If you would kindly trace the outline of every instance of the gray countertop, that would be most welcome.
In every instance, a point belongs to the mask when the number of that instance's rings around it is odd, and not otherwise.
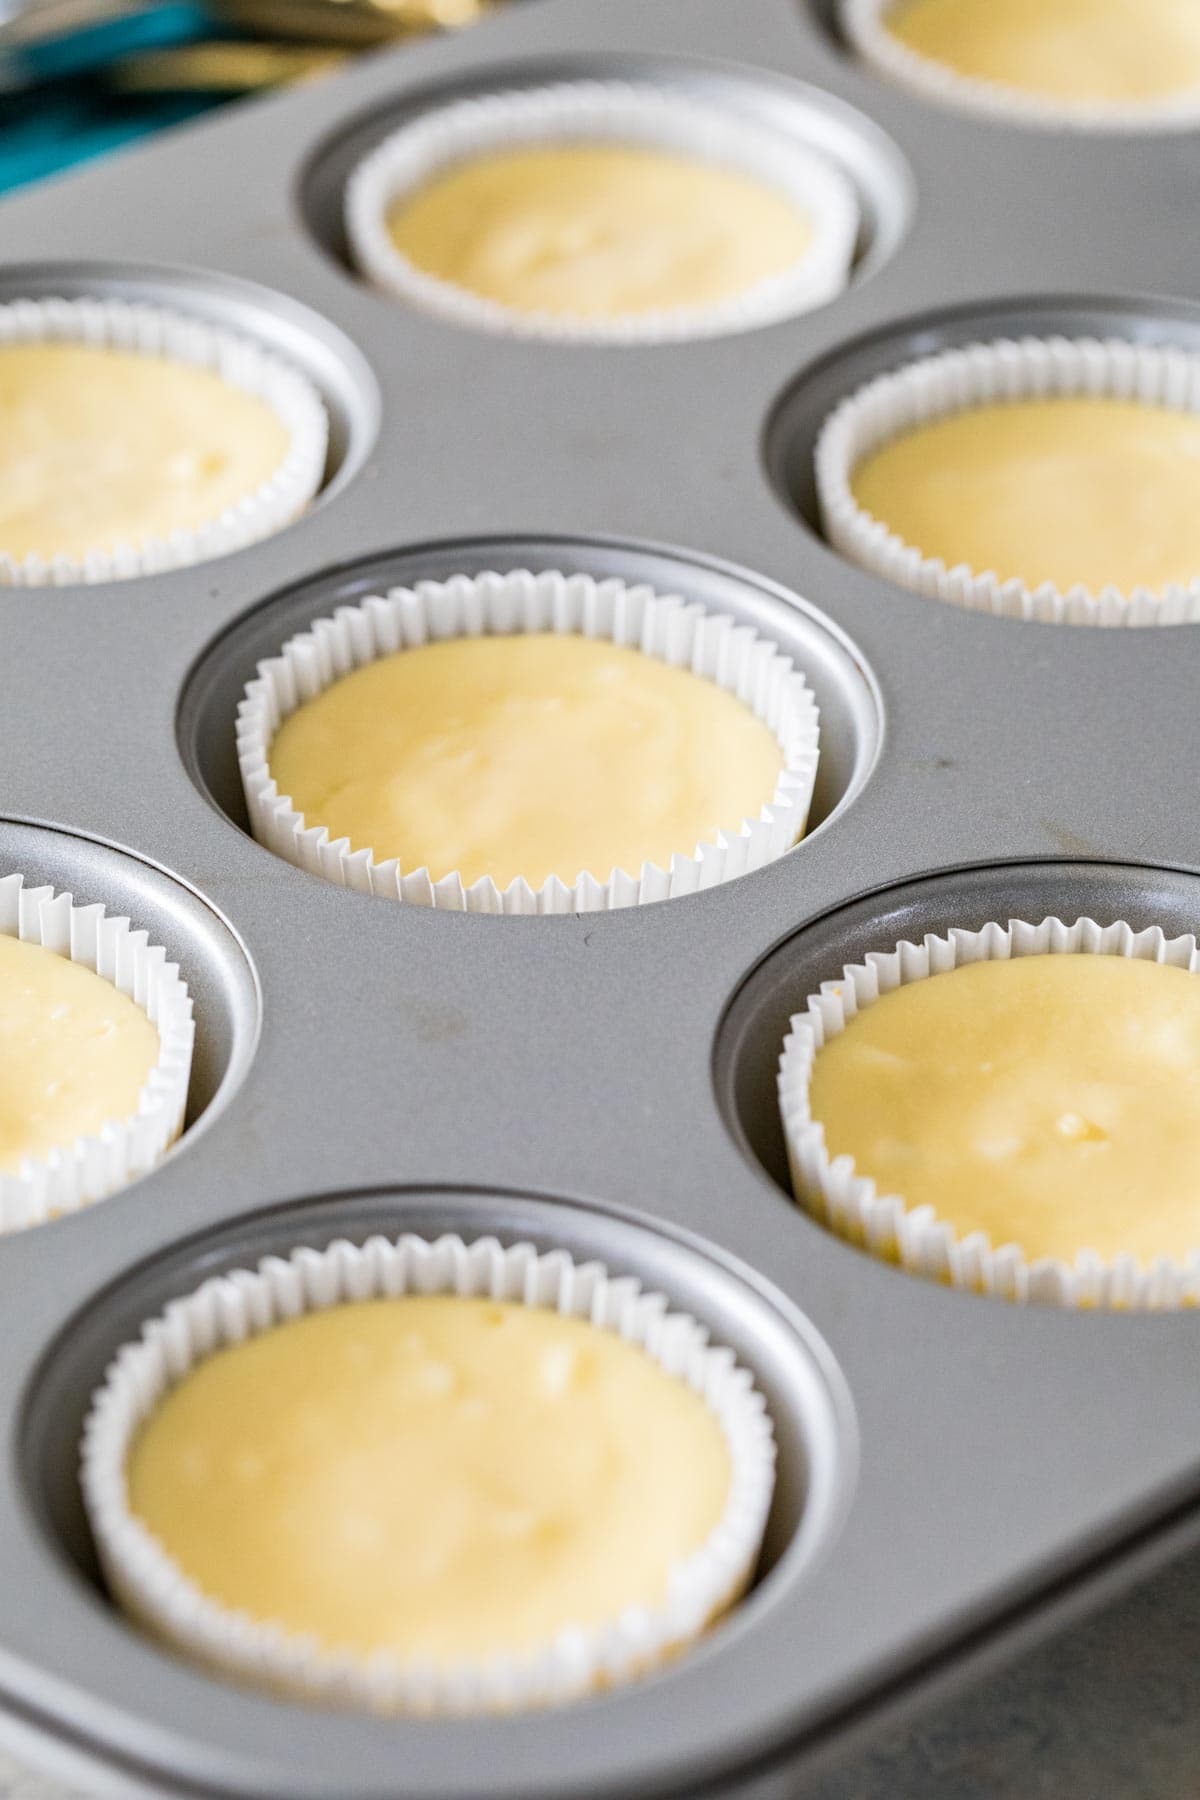
[[[806,1800],[1195,1800],[1200,1790],[1196,1731],[1200,1720],[1200,1556],[1193,1554],[1168,1567],[1142,1586],[901,1731],[809,1791]]]
[[[1170,1565],[1138,1589],[875,1745],[841,1770],[804,1789],[804,1800],[1195,1800],[1200,1788],[1196,1734],[1200,1718],[1200,1553]],[[76,1794],[0,1756],[0,1800],[77,1800]]]

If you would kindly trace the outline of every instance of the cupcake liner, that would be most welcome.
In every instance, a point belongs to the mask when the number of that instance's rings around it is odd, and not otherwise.
[[[859,208],[853,184],[836,166],[816,152],[713,103],[649,86],[619,82],[579,81],[467,99],[438,108],[396,131],[357,167],[346,189],[346,230],[357,266],[377,285],[426,310],[463,326],[523,337],[612,344],[652,343],[733,333],[768,324],[825,303],[845,288],[859,230]],[[796,266],[720,303],[601,318],[521,311],[422,271],[395,247],[386,228],[386,212],[399,195],[416,190],[449,166],[494,150],[539,144],[601,141],[641,145],[675,152],[753,176],[791,200],[813,225],[813,242]]]
[[[83,965],[111,983],[144,1010],[160,1034],[160,1055],[142,1090],[135,1116],[106,1122],[99,1132],[56,1149],[46,1159],[26,1158],[15,1172],[0,1172],[0,1232],[14,1231],[84,1207],[143,1175],[157,1163],[182,1130],[190,1073],[194,1033],[191,998],[176,966],[162,947],[149,944],[147,931],[135,929],[127,918],[109,916],[102,905],[75,906],[71,895],[48,886],[27,887],[21,872],[0,878],[0,933],[36,944]]]
[[[192,1295],[173,1301],[116,1355],[93,1402],[81,1445],[84,1500],[110,1588],[127,1610],[162,1638],[212,1666],[303,1698],[391,1712],[444,1713],[516,1709],[563,1702],[650,1671],[690,1643],[744,1592],[757,1559],[773,1490],[775,1443],[764,1399],[729,1350],[712,1346],[706,1328],[631,1277],[613,1277],[600,1262],[576,1263],[562,1250],[541,1254],[528,1242],[505,1248],[491,1236],[468,1243],[451,1234],[431,1242],[408,1234],[393,1241],[377,1235],[360,1247],[341,1239],[322,1251],[303,1247],[205,1282]],[[667,1599],[660,1609],[630,1608],[602,1628],[569,1628],[537,1651],[443,1666],[380,1653],[369,1658],[321,1649],[314,1641],[214,1603],[195,1587],[129,1507],[124,1465],[135,1434],[165,1393],[214,1352],[308,1312],[352,1301],[407,1294],[449,1293],[518,1302],[588,1321],[642,1347],[658,1363],[700,1395],[721,1425],[733,1469],[723,1518],[699,1550],[673,1567]]]
[[[852,49],[878,74],[926,100],[989,116],[992,121],[1029,127],[1054,128],[1103,133],[1157,133],[1194,129],[1200,122],[1200,91],[1191,90],[1172,96],[1138,102],[1056,98],[1038,95],[997,81],[966,75],[911,48],[888,30],[886,21],[900,0],[839,0],[837,18],[840,30]]]
[[[1076,1308],[1171,1310],[1200,1302],[1200,1248],[1183,1263],[1165,1258],[1145,1266],[1130,1255],[1107,1260],[1091,1249],[1082,1249],[1070,1265],[1055,1257],[1029,1261],[1017,1244],[994,1246],[983,1231],[962,1237],[928,1205],[909,1208],[900,1195],[879,1193],[873,1180],[858,1173],[850,1155],[829,1156],[823,1125],[811,1116],[810,1087],[817,1052],[872,1002],[902,986],[976,962],[1046,954],[1120,956],[1158,962],[1196,972],[1200,962],[1193,934],[1168,939],[1158,926],[1135,932],[1125,921],[1103,926],[1086,917],[1068,925],[1053,916],[1038,923],[989,924],[980,931],[953,928],[946,936],[926,935],[920,945],[905,941],[888,953],[872,952],[808,998],[806,1011],[792,1018],[779,1065],[778,1092],[795,1197],[818,1221],[853,1243],[908,1270],[968,1291]]]
[[[310,380],[275,355],[221,328],[159,306],[99,298],[23,300],[0,304],[0,348],[24,344],[66,342],[137,353],[212,370],[231,386],[265,400],[289,431],[292,440],[286,457],[270,479],[222,514],[194,528],[108,550],[96,548],[82,558],[60,555],[47,559],[33,553],[20,561],[0,549],[0,587],[90,584],[159,573],[227,554],[277,532],[301,512],[322,484],[327,453],[328,423],[325,408]]]
[[[1200,413],[1200,353],[1124,341],[1055,337],[996,341],[943,351],[871,380],[839,404],[823,424],[813,456],[824,535],[844,556],[883,578],[927,597],[974,611],[1047,623],[1095,626],[1174,624],[1200,620],[1200,577],[1185,586],[1172,583],[1159,592],[1139,586],[1127,594],[1109,585],[1096,594],[1080,583],[1063,592],[1050,581],[1032,589],[1018,578],[1001,581],[994,573],[946,563],[905,542],[855,501],[851,488],[852,472],[868,455],[916,427],[989,403],[1055,397],[1106,397],[1138,401],[1179,412]]]
[[[788,850],[804,832],[816,774],[819,736],[818,709],[802,675],[772,643],[727,615],[709,614],[702,606],[615,579],[519,570],[423,582],[345,607],[289,640],[278,656],[260,663],[239,707],[237,750],[251,826],[256,840],[296,866],[362,893],[458,911],[519,914],[596,911],[682,896],[759,868]],[[646,862],[639,872],[580,873],[573,887],[553,876],[537,889],[518,879],[502,890],[487,876],[467,887],[457,871],[434,881],[427,867],[405,872],[396,859],[377,862],[370,847],[353,850],[347,838],[331,840],[326,826],[308,823],[270,775],[270,748],[281,724],[304,703],[356,668],[393,653],[450,637],[545,632],[574,633],[639,649],[669,665],[688,669],[740,698],[771,728],[783,750],[784,764],[775,793],[758,817],[736,823],[691,856],[675,855],[668,870]]]

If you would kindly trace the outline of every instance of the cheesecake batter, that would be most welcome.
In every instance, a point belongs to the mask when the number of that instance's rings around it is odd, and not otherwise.
[[[1153,592],[1200,579],[1200,416],[1129,401],[1101,397],[1036,399],[979,406],[913,429],[865,457],[851,475],[851,492],[860,506],[925,555],[1004,579],[1019,578],[1031,589],[1048,581],[1062,592],[1080,583],[1095,595],[1110,584],[1126,594],[1140,586]]]
[[[386,220],[394,244],[419,270],[516,310],[593,319],[704,306],[727,300],[792,267],[812,242],[812,224],[781,192],[739,171],[656,149],[608,143],[567,143],[494,152],[454,165],[393,205]]]
[[[884,18],[888,31],[911,49],[963,75],[1053,99],[1102,102],[1151,102],[1200,88],[1200,10],[1193,0],[903,0]]]
[[[693,855],[698,843],[739,827],[771,800],[784,761],[778,741],[747,705],[711,682],[636,650],[576,635],[545,633],[453,639],[381,658],[350,674],[298,709],[282,726],[270,750],[271,773],[305,819],[383,860],[398,857],[405,871],[427,867],[435,880],[457,870],[467,885],[489,875],[501,889],[520,876],[536,888],[555,874],[570,886],[584,870],[605,881],[615,866],[637,874],[646,860],[667,868],[674,853]]]
[[[144,1011],[111,983],[84,966],[37,945],[0,933],[0,1172],[15,1172],[25,1158],[44,1160],[54,1148],[70,1148],[80,1136],[95,1135],[106,1122],[136,1115],[142,1090],[161,1052],[157,1030]]]
[[[443,1296],[364,1301],[302,1316],[202,1362],[154,1411],[134,1444],[128,1471],[131,1508],[208,1597],[296,1633],[312,1633],[323,1648],[424,1657],[441,1664],[539,1648],[567,1626],[598,1626],[632,1605],[658,1606],[667,1598],[669,1569],[701,1547],[723,1515],[732,1474],[722,1429],[701,1398],[636,1346],[587,1323],[523,1305]]]
[[[1015,1242],[1029,1259],[1056,1257],[1068,1262],[1089,1247],[1108,1260],[1126,1252],[1146,1263],[1161,1255],[1181,1259],[1200,1247],[1200,979],[1185,970],[1117,956],[1063,954],[974,963],[895,990],[863,1010],[816,1054],[811,1090],[812,1115],[824,1125],[829,1155],[848,1154],[883,1194],[898,1194],[910,1209],[928,1204],[963,1237],[982,1229],[996,1248]]]
[[[176,361],[103,347],[55,342],[0,346],[0,550],[19,561],[29,555],[85,557],[88,552],[134,546],[212,521],[263,486],[284,462],[290,446],[289,431],[266,402],[228,383],[212,371]]]

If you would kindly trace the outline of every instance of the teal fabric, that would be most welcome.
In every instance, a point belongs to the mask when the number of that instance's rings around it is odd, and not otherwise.
[[[165,4],[132,20],[114,22],[0,58],[0,192],[17,187],[132,142],[219,105],[220,95],[114,95],[97,76],[106,62],[139,51],[203,38],[210,24],[199,4]]]

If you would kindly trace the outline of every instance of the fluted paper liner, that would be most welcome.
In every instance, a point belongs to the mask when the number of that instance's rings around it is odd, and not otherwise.
[[[1035,127],[1111,133],[1154,133],[1194,129],[1200,122],[1200,91],[1190,89],[1176,94],[1138,101],[1056,97],[1042,95],[1005,83],[965,74],[910,47],[888,29],[887,16],[896,11],[902,0],[839,0],[837,17],[840,29],[854,51],[877,73],[926,100],[985,115],[996,122]]]
[[[260,663],[239,707],[237,749],[252,831],[260,843],[299,867],[356,891],[453,910],[516,914],[595,911],[678,897],[759,868],[788,850],[804,832],[816,774],[819,736],[817,707],[803,676],[770,641],[726,615],[616,579],[520,570],[417,583],[339,610],[291,639],[278,656]],[[737,821],[692,856],[675,855],[668,870],[646,862],[639,871],[580,872],[572,886],[553,875],[537,890],[519,878],[502,891],[486,876],[467,887],[458,872],[433,880],[428,869],[404,870],[396,859],[376,862],[372,848],[330,839],[325,825],[307,820],[280,791],[270,771],[270,747],[282,723],[303,704],[355,669],[389,654],[452,637],[549,631],[580,634],[639,649],[671,666],[685,668],[738,696],[776,734],[785,762],[773,798],[756,818]]]
[[[99,1132],[55,1149],[46,1159],[26,1158],[15,1172],[0,1171],[0,1233],[17,1230],[81,1208],[108,1195],[152,1168],[179,1134],[184,1120],[193,1046],[192,1002],[176,965],[125,917],[110,916],[101,904],[76,906],[71,895],[48,886],[27,887],[22,873],[0,877],[0,933],[36,944],[89,968],[135,1002],[156,1026],[160,1041],[159,1056],[141,1092],[135,1116],[107,1121]]]
[[[869,455],[920,426],[991,403],[1059,397],[1111,397],[1187,413],[1200,413],[1200,353],[1124,341],[1054,336],[974,344],[921,358],[867,383],[839,404],[822,426],[815,450],[816,484],[825,535],[843,555],[872,572],[928,598],[995,615],[1058,624],[1100,626],[1170,624],[1200,620],[1200,574],[1186,586],[1168,585],[1160,592],[1139,586],[1127,594],[1108,586],[1095,595],[1081,583],[1063,591],[1048,581],[1032,589],[1019,577],[1001,581],[994,572],[953,565],[906,542],[856,501],[850,486],[854,470]]]
[[[900,1194],[880,1194],[874,1181],[858,1172],[851,1156],[829,1157],[823,1125],[811,1115],[810,1088],[814,1061],[820,1048],[876,1000],[902,986],[976,962],[1046,954],[1085,954],[1141,958],[1197,972],[1197,939],[1191,934],[1168,939],[1158,926],[1135,932],[1125,921],[1103,926],[1086,917],[1068,925],[1053,917],[1036,923],[989,924],[979,931],[953,929],[945,936],[927,935],[920,944],[904,941],[889,953],[872,952],[809,997],[805,1011],[792,1017],[779,1066],[778,1093],[795,1196],[815,1218],[841,1236],[905,1269],[966,1290],[1069,1307],[1170,1310],[1200,1302],[1200,1246],[1184,1263],[1162,1258],[1147,1266],[1128,1255],[1107,1260],[1085,1247],[1070,1264],[1054,1257],[1029,1261],[1019,1244],[994,1245],[983,1231],[962,1237],[928,1205],[909,1208]]]
[[[285,459],[267,481],[215,518],[168,536],[89,551],[85,557],[29,555],[19,561],[0,546],[0,587],[91,584],[159,573],[228,554],[279,530],[301,512],[321,486],[326,459],[329,424],[323,404],[309,379],[274,354],[227,330],[161,306],[100,297],[31,299],[0,303],[0,347],[49,342],[66,342],[124,351],[210,370],[231,386],[264,400],[285,426],[291,439]]]
[[[626,344],[721,335],[767,324],[823,304],[845,288],[859,232],[859,206],[853,185],[837,166],[817,152],[718,103],[642,83],[580,81],[469,98],[434,109],[389,136],[354,172],[346,190],[346,230],[357,265],[373,282],[417,306],[463,326],[534,338]],[[750,175],[789,199],[812,225],[812,243],[793,267],[719,303],[599,317],[519,310],[423,271],[398,249],[387,232],[387,210],[403,195],[415,191],[450,166],[493,151],[539,144],[600,141],[659,148]]]
[[[451,1234],[429,1241],[407,1234],[393,1241],[376,1235],[360,1247],[341,1239],[322,1251],[304,1247],[207,1281],[144,1326],[140,1338],[120,1349],[93,1401],[81,1448],[84,1499],[108,1583],[124,1608],[159,1636],[211,1666],[306,1699],[392,1712],[432,1713],[511,1710],[560,1703],[645,1673],[684,1648],[741,1595],[755,1567],[773,1491],[775,1443],[764,1399],[730,1350],[711,1345],[707,1328],[631,1277],[615,1277],[599,1262],[577,1263],[563,1250],[540,1253],[528,1242],[506,1248],[490,1236],[468,1243]],[[671,1570],[668,1596],[660,1609],[630,1608],[600,1628],[568,1628],[536,1651],[442,1666],[381,1653],[368,1658],[321,1648],[315,1641],[224,1607],[202,1594],[130,1509],[124,1468],[140,1426],[167,1392],[213,1353],[307,1312],[378,1297],[449,1293],[522,1303],[590,1322],[636,1345],[700,1396],[719,1423],[731,1458],[731,1484],[723,1515],[705,1543]]]

